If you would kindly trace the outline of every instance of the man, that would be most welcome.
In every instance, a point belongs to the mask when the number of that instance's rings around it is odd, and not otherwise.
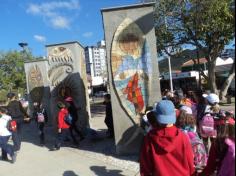
[[[8,113],[12,118],[14,120],[16,120],[17,124],[17,130],[16,132],[12,132],[12,138],[14,145],[14,149],[15,151],[19,151],[21,146],[21,128],[24,121],[28,121],[30,120],[29,116],[26,112],[24,108],[23,108],[21,103],[16,98],[16,97],[15,93],[11,93],[13,92],[7,94],[7,98],[9,99],[9,102],[7,107]]]

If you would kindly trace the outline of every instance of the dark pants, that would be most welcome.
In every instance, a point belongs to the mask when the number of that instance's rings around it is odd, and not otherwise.
[[[40,143],[43,144],[45,143],[45,138],[44,129],[45,123],[39,123],[37,124],[38,126],[39,131]]]
[[[68,136],[68,129],[62,129],[60,134],[59,132],[57,135],[57,137],[55,147],[58,148],[60,148],[63,142]]]
[[[8,145],[8,141],[10,137],[11,136],[0,136],[0,146],[2,149],[2,159],[6,159],[5,160],[7,159],[7,154],[8,154],[12,157],[14,154],[13,146],[9,144]]]
[[[77,134],[78,136],[79,134],[80,139],[84,139],[84,137],[81,131],[80,131],[76,125],[76,121],[73,121],[72,124],[69,129],[70,130],[70,134],[72,138],[74,143],[78,143],[73,133],[74,130]]]
[[[104,121],[108,129],[108,131],[110,135],[110,136],[114,136],[114,131],[113,120],[111,116],[106,116],[105,119],[105,121]]]
[[[17,121],[17,130],[16,132],[12,132],[12,138],[14,146],[12,147],[14,147],[14,151],[19,151],[21,147],[21,130],[23,122],[21,121]]]

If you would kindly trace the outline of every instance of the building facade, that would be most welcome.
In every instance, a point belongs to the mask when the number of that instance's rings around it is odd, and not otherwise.
[[[98,46],[89,46],[85,47],[85,54],[86,68],[87,74],[91,76],[92,79],[96,77],[102,77],[102,78],[106,77],[106,56],[105,45],[105,41],[101,40],[103,41],[98,42],[97,45]]]
[[[235,59],[235,49],[227,49],[223,50],[220,56],[223,60],[224,59],[230,58]]]

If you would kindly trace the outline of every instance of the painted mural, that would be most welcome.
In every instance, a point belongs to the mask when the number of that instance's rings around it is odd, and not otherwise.
[[[148,92],[149,88],[149,78],[152,73],[150,52],[144,35],[142,31],[137,24],[127,17],[119,26],[116,31],[113,38],[111,56],[111,65],[113,80],[113,85],[119,100],[122,106],[133,120],[137,122],[137,118],[136,118],[138,114],[144,112],[147,105],[149,96]]]
[[[48,75],[49,78],[51,82],[52,87],[53,86],[57,86],[68,74],[73,72],[73,59],[72,53],[68,48],[62,47],[55,47],[50,51],[48,56],[50,69],[49,68]]]
[[[30,91],[31,99],[35,102],[41,102],[41,100],[43,96],[44,87],[43,78],[40,68],[39,69],[38,65],[33,65],[29,70],[28,79],[29,93]]]

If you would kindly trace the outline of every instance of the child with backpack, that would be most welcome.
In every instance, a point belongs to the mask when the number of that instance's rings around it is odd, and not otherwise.
[[[36,120],[36,121],[39,131],[40,144],[43,145],[45,144],[45,137],[44,128],[47,121],[48,120],[47,115],[45,108],[43,108],[43,105],[37,102],[36,102],[32,105],[34,105],[34,110],[33,115]]]
[[[15,153],[12,145],[8,144],[8,141],[12,134],[8,129],[7,126],[10,121],[11,121],[11,117],[6,114],[7,112],[6,108],[0,107],[0,147],[2,150],[2,160],[8,161],[7,155],[10,155],[11,159],[11,163],[15,163],[16,159],[16,153]]]
[[[206,176],[210,175],[215,172],[217,173],[217,176],[235,176],[235,121],[233,118],[229,117],[230,118],[226,117],[217,121],[216,126],[217,132],[217,136],[216,140],[212,143],[209,154],[207,165],[204,169],[200,176]]]
[[[216,137],[217,136],[217,132],[215,128],[215,121],[218,120],[218,115],[220,111],[219,103],[219,99],[218,95],[212,93],[208,95],[204,94],[203,95],[204,99],[205,97],[206,102],[207,106],[206,104],[204,115],[201,118],[199,122],[199,131],[202,138],[207,151],[208,153],[209,149],[209,137],[212,143]]]
[[[66,106],[63,102],[58,102],[58,104],[57,105],[60,110],[59,109],[57,120],[57,137],[56,142],[53,149],[51,150],[60,150],[60,148],[64,139],[68,136],[69,131],[68,130],[70,126],[66,121],[67,121],[66,118],[67,118],[69,114],[68,110]]]
[[[191,143],[193,152],[194,154],[194,163],[195,167],[198,172],[203,169],[206,165],[207,161],[207,155],[205,147],[202,140],[199,137],[196,131],[196,120],[194,116],[192,114],[191,108],[186,106],[182,106],[178,120],[177,118],[176,126],[180,128],[188,137]]]
[[[195,172],[193,160],[193,154],[191,145],[187,136],[179,129],[174,125],[176,121],[176,116],[174,104],[168,100],[162,100],[156,104],[153,111],[155,115],[157,124],[144,138],[144,142],[141,149],[140,164],[140,175],[143,176],[189,176],[194,174]]]

